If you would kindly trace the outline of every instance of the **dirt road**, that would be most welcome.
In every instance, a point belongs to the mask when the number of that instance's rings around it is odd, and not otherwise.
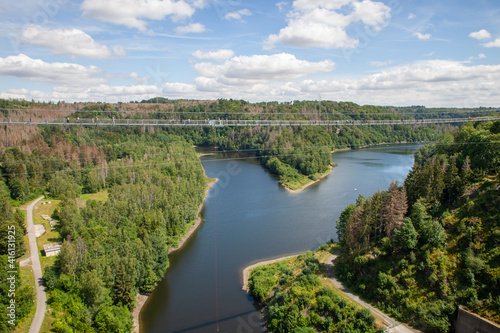
[[[351,299],[351,300],[368,309],[376,316],[381,319],[389,330],[386,332],[399,333],[411,333],[416,332],[399,323],[394,319],[362,300],[347,288],[339,281],[336,278],[333,271],[333,263],[338,256],[335,254],[329,256],[324,262],[327,275],[336,287]]]

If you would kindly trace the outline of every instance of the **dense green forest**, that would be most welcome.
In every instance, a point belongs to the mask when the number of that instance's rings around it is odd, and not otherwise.
[[[452,324],[456,317],[458,305],[464,306],[476,313],[493,321],[500,322],[500,178],[500,121],[485,123],[463,124],[461,128],[446,134],[438,142],[423,147],[416,154],[414,167],[402,186],[393,183],[387,191],[380,192],[367,199],[360,196],[355,204],[348,206],[342,213],[337,223],[337,231],[342,250],[335,267],[339,278],[348,286],[397,319],[420,328],[428,332],[446,332],[453,329]]]
[[[323,269],[318,258],[329,255],[329,246],[324,246],[318,251],[313,253],[309,252],[296,258],[291,259],[273,264],[258,267],[252,270],[249,280],[249,289],[254,298],[264,309],[268,328],[270,332],[283,333],[343,332],[358,333],[383,332],[383,330],[375,327],[375,319],[368,309],[362,309],[358,308],[344,298],[328,284],[327,280],[322,278]]]
[[[0,188],[16,202],[30,200],[46,191],[53,198],[59,198],[61,202],[52,216],[59,222],[57,229],[64,243],[55,265],[47,267],[43,274],[49,294],[48,302],[54,318],[52,326],[54,332],[129,332],[133,326],[130,311],[135,307],[135,295],[138,291],[149,292],[153,290],[158,280],[163,277],[168,267],[168,248],[177,245],[177,240],[196,217],[198,206],[202,203],[206,180],[201,164],[192,147],[181,138],[164,133],[152,134],[130,129],[122,131],[104,130],[45,128],[31,144],[32,152],[28,153],[12,148],[5,150],[0,159],[4,182]],[[108,198],[105,202],[91,201],[80,207],[75,199],[82,193],[93,193],[103,189],[107,190]],[[18,234],[22,236],[22,221],[12,214],[2,214],[0,234],[12,220],[19,224]],[[4,194],[0,200],[2,211],[13,211],[7,198]],[[7,298],[2,288],[2,301]]]

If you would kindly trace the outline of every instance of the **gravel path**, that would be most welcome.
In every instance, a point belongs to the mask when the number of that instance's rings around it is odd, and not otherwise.
[[[362,300],[347,288],[339,281],[335,277],[333,270],[333,263],[339,255],[335,254],[329,256],[324,262],[326,272],[329,278],[335,286],[337,288],[347,296],[354,302],[370,310],[374,315],[382,320],[386,326],[386,332],[397,333],[415,333],[420,332],[411,329],[401,324],[381,311]],[[243,290],[249,293],[248,281],[251,270],[257,267],[273,263],[298,256],[299,255],[293,255],[260,262],[246,267],[243,271]]]
[[[411,333],[416,332],[399,323],[394,319],[362,300],[347,288],[339,281],[335,277],[333,270],[333,263],[338,256],[339,255],[335,254],[330,256],[324,261],[326,273],[335,286],[353,301],[364,307],[368,309],[377,317],[381,319],[389,330],[388,332],[397,333]]]

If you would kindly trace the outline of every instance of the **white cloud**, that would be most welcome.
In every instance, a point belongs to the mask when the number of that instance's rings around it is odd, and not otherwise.
[[[20,41],[24,43],[43,47],[50,50],[53,54],[62,55],[68,55],[72,57],[80,57],[100,59],[108,58],[112,58],[113,54],[108,47],[97,42],[90,36],[81,30],[74,28],[58,28],[54,29],[42,27],[31,23],[22,33]],[[124,49],[120,46],[115,46],[114,51],[115,55],[120,56],[124,55]]]
[[[293,3],[294,8],[301,10],[309,10],[314,9],[320,7],[330,10],[336,10],[351,3],[353,0],[295,0]]]
[[[489,42],[485,44],[483,44],[484,47],[491,48],[495,47],[496,49],[496,47],[500,48],[500,38],[497,38],[496,40]]]
[[[336,48],[355,48],[358,44],[357,40],[348,36],[344,28],[342,27],[311,20],[311,21],[299,19],[289,21],[288,26],[280,30],[279,34],[271,34],[264,43],[264,49],[269,50],[274,48],[275,44],[280,43],[287,45],[305,48],[313,47],[329,49]]]
[[[359,41],[348,35],[346,28],[354,23],[359,22],[376,31],[381,30],[386,24],[391,15],[390,14],[391,9],[383,3],[370,0],[296,0],[293,4],[293,9],[288,15],[288,25],[280,30],[278,34],[271,34],[264,42],[264,49],[271,49],[278,43],[304,48],[315,47],[328,49],[337,48],[354,48],[358,46]]]
[[[79,86],[103,84],[106,80],[103,76],[103,71],[95,66],[84,66],[72,63],[58,63],[60,62],[48,63],[38,59],[33,59],[23,54],[15,56],[9,56],[5,58],[0,58],[0,75],[14,77],[31,81],[45,82],[58,85]]]
[[[441,106],[468,107],[484,105],[498,105],[500,101],[496,82],[500,79],[500,65],[490,66],[466,66],[463,62],[440,60],[428,60],[386,69],[376,74],[349,80],[325,81],[303,81],[300,88],[303,95],[307,93],[313,96],[318,93],[331,98],[352,101],[363,104],[394,105],[402,105],[423,104],[429,106]]]
[[[394,62],[391,60],[389,60],[384,62],[380,61],[372,61],[370,62],[371,66],[378,67],[383,67],[391,64]]]
[[[242,9],[242,10],[231,12],[226,13],[226,15],[224,16],[226,20],[234,19],[235,20],[239,20],[241,21],[243,16],[249,16],[253,14],[247,9]]]
[[[471,56],[467,59],[470,60],[467,62],[473,61],[471,60],[481,59],[485,59],[486,57],[486,55],[482,53],[480,55],[479,53],[477,57],[473,56]]]
[[[418,33],[414,33],[414,37],[415,36],[420,40],[427,40],[431,38],[431,34],[424,34],[417,32]]]
[[[140,83],[143,83],[147,81],[149,77],[141,76],[135,72],[133,72],[129,74],[128,77],[131,78]]]
[[[117,45],[113,47],[113,51],[116,56],[122,57],[127,55],[127,51],[124,47]]]
[[[196,33],[201,33],[206,31],[206,29],[204,25],[200,23],[192,23],[186,26],[177,27],[175,31],[179,34]]]
[[[139,29],[141,31],[146,31],[147,25],[147,20],[162,20],[169,15],[175,20],[183,19],[192,16],[197,8],[204,5],[204,1],[195,1],[192,5],[182,0],[109,0],[105,1],[99,0],[84,0],[81,5],[80,8],[85,16],[111,23]]]
[[[196,88],[195,86],[191,84],[179,83],[172,83],[168,82],[163,85],[162,91],[164,94],[171,95],[177,95],[181,96],[184,94],[195,94],[196,92]]]
[[[17,89],[10,89],[0,93],[0,98],[20,98],[29,100],[104,101],[113,102],[145,99],[162,94],[170,98],[211,99],[222,98],[243,99],[253,101],[266,101],[315,100],[320,93],[323,100],[350,101],[361,104],[382,105],[425,105],[431,107],[457,107],[496,106],[500,105],[500,95],[497,90],[500,80],[500,65],[472,65],[464,61],[430,60],[383,68],[372,74],[344,79],[316,80],[307,76],[311,74],[332,71],[335,65],[331,61],[311,62],[297,59],[291,54],[276,54],[233,57],[221,64],[209,63],[194,64],[194,68],[200,74],[192,83],[168,82],[160,86],[139,84],[124,86],[111,86],[107,84],[102,71],[97,68],[64,63],[46,63],[40,60],[35,60],[23,55],[0,58],[0,75],[13,76],[30,80],[47,82],[58,85],[48,91]],[[146,79],[132,72],[126,77],[139,81]],[[374,64],[389,65],[389,61]]]
[[[359,81],[359,87],[373,89],[377,89],[380,82],[385,88],[389,85],[394,88],[405,88],[408,83],[417,83],[421,84],[430,83],[436,83],[457,82],[474,79],[481,79],[486,72],[484,68],[489,66],[481,66],[469,67],[465,66],[463,62],[444,60],[429,60],[425,61],[418,61],[410,65],[405,65],[393,67],[378,74],[372,75],[363,80]],[[496,70],[500,70],[500,66],[496,66]]]
[[[491,39],[491,35],[487,30],[483,29],[478,31],[477,32],[473,32],[469,34],[469,37],[479,40]]]
[[[62,86],[54,87],[51,92],[34,91],[30,91],[26,89],[11,89],[4,92],[0,93],[0,98],[13,98],[29,100],[33,99],[39,101],[105,101],[112,102],[136,100],[148,99],[154,96],[159,96],[162,92],[161,88],[154,86],[139,85],[125,86],[111,86],[102,84],[97,86],[87,87],[72,87]]]
[[[493,106],[500,105],[500,98],[496,82],[500,82],[500,65],[492,66],[469,66],[464,62],[440,60],[428,60],[383,69],[375,74],[348,79],[336,80],[291,80],[280,83],[282,81],[260,81],[241,87],[234,85],[224,85],[218,78],[204,77],[198,77],[195,82],[199,93],[220,97],[248,99],[252,101],[274,100],[283,101],[296,100],[298,95],[302,99],[316,99],[319,93],[324,100],[351,101],[361,104],[382,105],[426,105],[430,107],[448,106],[453,107]]]
[[[41,91],[36,90],[34,91],[30,91],[27,89],[24,88],[20,89],[9,89],[5,91],[0,93],[0,98],[5,99],[20,99],[29,100],[33,99],[38,101],[51,100],[49,99],[47,94]]]
[[[409,20],[411,20],[417,17],[416,16],[414,13],[410,13],[408,17]]]
[[[206,59],[219,61],[223,61],[231,58],[234,56],[234,52],[232,50],[226,49],[222,49],[215,51],[203,52],[200,50],[195,51],[192,55],[197,58],[200,59]]]
[[[390,13],[391,9],[382,2],[377,2],[369,0],[365,0],[361,1],[353,1],[351,6],[354,6],[354,12],[350,15],[350,19],[355,22],[359,21],[378,30],[382,28],[385,24],[386,20],[390,18]]]
[[[199,75],[198,82],[205,86],[208,85],[251,85],[264,82],[280,80],[288,80],[303,77],[313,73],[334,71],[335,65],[331,60],[326,60],[319,62],[310,62],[297,59],[294,55],[282,53],[281,54],[267,55],[241,56],[232,58],[219,65],[212,63],[199,63],[194,65],[194,68]]]
[[[201,9],[206,7],[207,3],[205,0],[187,0],[187,2],[192,4],[192,6],[196,8],[200,8]]]
[[[288,4],[288,2],[284,1],[276,3],[277,8],[278,6],[279,11],[283,11],[283,10]]]

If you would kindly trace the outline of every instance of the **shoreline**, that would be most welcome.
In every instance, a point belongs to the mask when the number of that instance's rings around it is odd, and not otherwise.
[[[187,231],[182,238],[178,241],[178,246],[170,248],[168,251],[168,255],[182,248],[186,242],[198,228],[200,225],[202,221],[201,215],[200,214],[203,208],[206,198],[207,200],[209,190],[212,188],[217,181],[217,179],[211,182],[207,183],[206,184],[207,188],[206,188],[204,197],[202,203],[199,205],[195,222]]]
[[[398,142],[386,142],[374,144],[364,145],[353,148],[345,147],[347,148],[341,148],[335,149],[331,151],[332,154],[336,152],[342,151],[355,150],[380,146],[387,145],[411,144],[428,144],[434,142],[432,141],[402,141]]]
[[[334,166],[330,165],[330,170],[326,173],[315,180],[310,182],[306,184],[300,188],[296,190],[291,189],[285,185],[282,184],[284,188],[290,192],[291,193],[298,193],[311,186],[317,183],[318,183],[329,175],[333,172]]]
[[[179,242],[177,247],[171,248],[168,251],[168,255],[182,248],[185,244],[198,228],[201,224],[203,220],[200,214],[202,210],[206,200],[208,196],[209,190],[214,186],[218,179],[214,179],[216,180],[206,183],[205,194],[202,203],[199,205],[195,222],[188,230],[184,235]],[[137,293],[136,296],[136,306],[132,312],[133,320],[133,326],[132,333],[140,333],[140,314],[149,297],[148,295]]]
[[[144,294],[138,293],[136,295],[136,306],[132,312],[133,320],[133,326],[132,333],[139,333],[140,331],[140,326],[139,319],[140,313],[143,307],[148,299],[149,296]]]
[[[285,260],[297,257],[303,254],[304,253],[299,253],[301,254],[290,255],[277,258],[268,260],[261,261],[251,265],[245,267],[242,272],[242,289],[248,293],[249,293],[248,283],[251,270],[252,270],[257,267],[263,266]]]
[[[197,154],[197,156],[198,158],[204,156],[211,156],[216,154],[214,153],[199,153],[201,154]]]
[[[381,143],[377,144],[367,145],[360,146],[356,148],[342,148],[336,149],[331,151],[332,154],[336,152],[343,151],[347,151],[359,149],[368,148],[379,146],[395,144],[402,144],[425,143],[429,143],[426,141],[410,142],[404,141],[403,142],[391,143]],[[283,184],[281,184],[283,187],[291,193],[298,193],[311,186],[319,182],[326,177],[332,173],[334,168],[337,165],[330,165],[330,171],[329,171],[325,174],[321,176],[316,180],[308,183],[301,187],[300,189],[294,190]]]

